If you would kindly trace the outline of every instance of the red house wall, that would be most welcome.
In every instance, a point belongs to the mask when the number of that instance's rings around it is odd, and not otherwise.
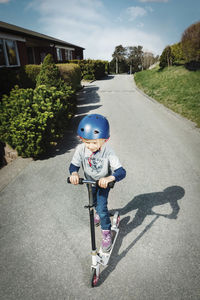
[[[40,64],[41,62],[41,53],[45,53],[46,56],[49,53],[51,53],[53,57],[55,62],[58,62],[57,58],[56,49],[53,47],[34,47],[35,62],[36,64]],[[27,64],[28,64],[28,60],[26,43],[25,42],[17,41],[18,53],[19,53],[20,65],[23,66]],[[79,59],[83,59],[83,50],[79,48],[75,48],[74,52],[73,50],[72,53],[72,59],[77,59],[77,56]],[[63,58],[62,62],[66,62],[65,51],[63,48],[62,51],[62,58]]]

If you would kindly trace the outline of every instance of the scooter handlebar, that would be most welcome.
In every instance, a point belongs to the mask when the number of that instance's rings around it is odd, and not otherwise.
[[[88,184],[91,183],[97,185],[98,185],[98,180],[96,181],[87,180],[83,178],[79,178],[79,184],[84,184],[84,183]],[[113,188],[115,184],[115,181],[111,181],[113,182],[109,182],[108,185],[109,188]],[[67,178],[67,183],[71,184],[70,179],[70,177]]]

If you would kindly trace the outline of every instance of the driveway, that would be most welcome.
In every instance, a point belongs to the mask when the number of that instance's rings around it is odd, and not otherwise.
[[[200,288],[199,284],[200,272],[200,223],[199,219],[200,203],[200,132],[195,125],[147,97],[137,90],[131,75],[118,75],[90,83],[79,94],[79,102],[78,113],[74,119],[61,144],[49,156],[37,161],[28,160],[18,172],[13,165],[14,177],[1,189],[0,201],[0,300],[32,300],[95,299],[177,300],[200,299]],[[127,177],[115,185],[109,196],[109,210],[119,209],[121,216],[119,236],[108,267],[102,268],[99,286],[93,289],[88,286],[90,274],[90,237],[88,212],[83,208],[87,201],[87,192],[84,186],[73,186],[66,183],[69,165],[75,148],[79,141],[76,135],[76,128],[81,118],[87,113],[99,113],[105,115],[109,120],[111,128],[111,138],[109,142],[115,150],[127,172]],[[100,244],[100,229],[97,228],[97,244]],[[0,174],[5,176],[8,169],[0,170]]]

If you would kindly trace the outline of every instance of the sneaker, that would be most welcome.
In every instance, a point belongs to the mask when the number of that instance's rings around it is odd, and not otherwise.
[[[102,230],[102,245],[101,243],[102,251],[105,252],[109,252],[111,248],[112,244],[112,241],[111,230]]]
[[[94,217],[94,223],[96,227],[100,225],[100,218],[98,214],[96,213]]]

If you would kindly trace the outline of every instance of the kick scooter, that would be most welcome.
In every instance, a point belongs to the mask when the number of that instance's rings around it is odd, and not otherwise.
[[[91,276],[91,286],[94,287],[97,285],[100,275],[100,265],[107,266],[113,249],[119,232],[119,225],[120,217],[118,211],[116,211],[113,217],[112,228],[111,226],[112,240],[112,246],[109,252],[103,252],[101,248],[100,249],[98,253],[96,246],[95,234],[94,215],[94,206],[93,201],[92,186],[94,186],[98,185],[98,181],[87,180],[83,178],[79,178],[79,184],[87,184],[88,186],[89,205],[83,207],[90,209],[89,210],[90,223],[91,241],[92,250],[91,255],[92,255]],[[111,182],[107,185],[111,188],[113,188],[115,183]],[[70,180],[68,176],[67,181],[69,184]]]

